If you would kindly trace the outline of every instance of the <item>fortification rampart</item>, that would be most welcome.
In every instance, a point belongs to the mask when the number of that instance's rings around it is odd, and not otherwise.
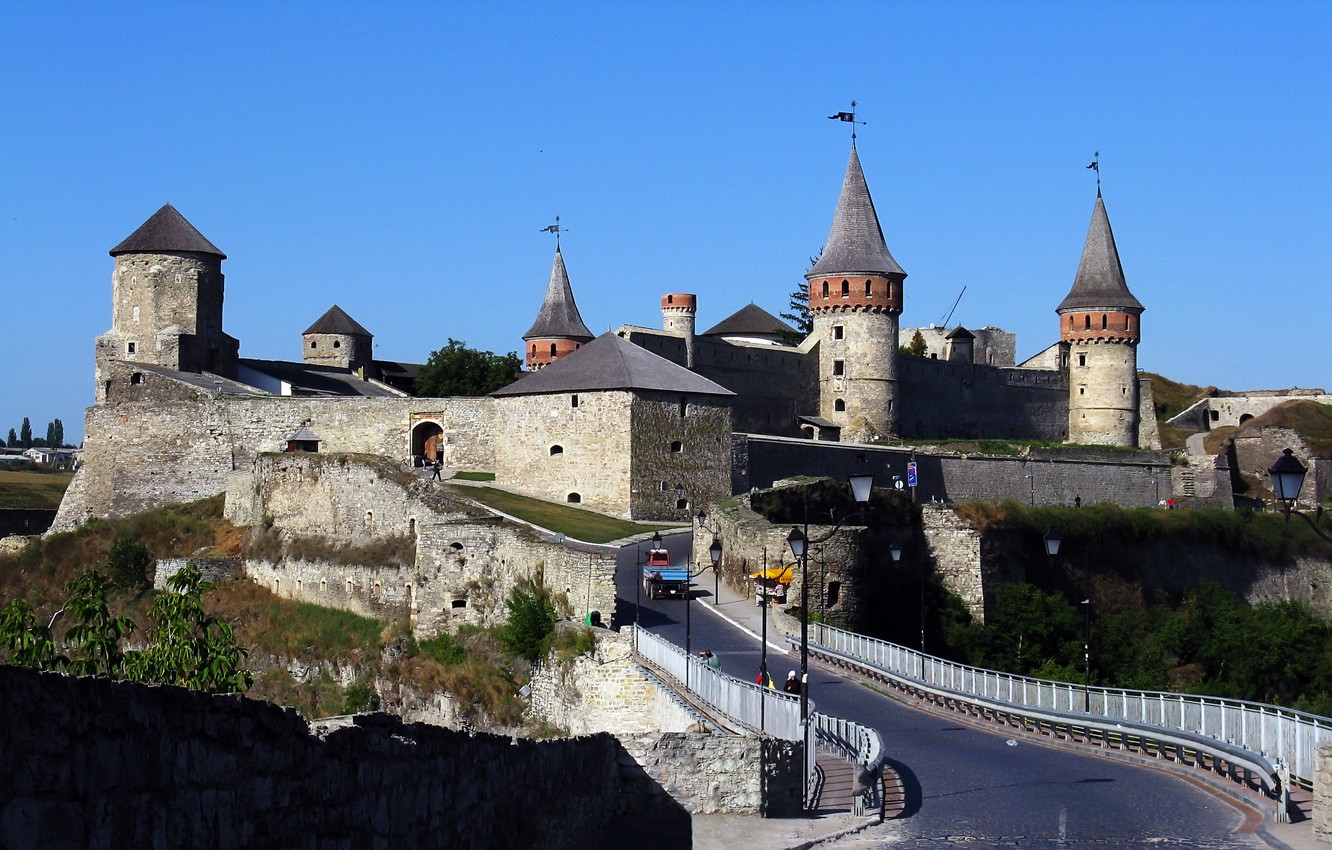
[[[900,356],[899,372],[901,413],[899,424],[902,435],[919,439],[948,438],[1014,438],[1059,441],[1066,438],[1068,427],[1068,386],[1063,373],[1053,370],[1010,368]]]
[[[412,427],[428,421],[439,425],[445,437],[445,464],[454,468],[493,469],[495,448],[491,436],[491,398],[321,398],[204,396],[198,401],[101,405],[86,410],[84,462],[71,484],[52,529],[65,531],[92,517],[118,517],[151,508],[208,497],[225,491],[230,474],[247,471],[256,454],[284,450],[288,436],[304,426],[321,439],[323,452],[355,452],[385,456],[407,467],[413,455]]]
[[[252,525],[269,540],[253,547],[245,574],[281,595],[385,618],[409,613],[414,631],[425,637],[452,630],[462,623],[489,625],[504,617],[504,600],[521,579],[536,579],[566,598],[573,616],[581,620],[591,610],[608,619],[614,610],[614,555],[549,539],[524,525],[505,521],[467,498],[467,490],[407,472],[391,460],[377,457],[294,453],[267,455],[256,459],[250,476],[233,475],[226,502],[226,516],[237,524]]]
[[[626,801],[652,797],[630,787],[619,763],[624,753],[610,735],[539,742],[402,723],[385,715],[368,715],[340,725],[309,725],[296,711],[238,697],[211,696],[169,687],[149,687],[102,679],[69,677],[0,665],[0,727],[7,730],[0,758],[0,845],[12,849],[189,847],[204,850],[238,847],[381,847],[456,848],[598,846],[600,832]],[[517,798],[542,801],[514,815]]]
[[[1282,403],[1296,400],[1313,401],[1321,404],[1332,405],[1332,396],[1321,389],[1294,389],[1241,393],[1220,393],[1216,396],[1201,399],[1168,421],[1174,427],[1203,430],[1227,426],[1237,426],[1250,419],[1261,415]]]

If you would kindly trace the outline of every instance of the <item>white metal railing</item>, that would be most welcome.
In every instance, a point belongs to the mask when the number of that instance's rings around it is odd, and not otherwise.
[[[780,691],[743,681],[710,667],[700,658],[688,656],[683,649],[648,631],[637,629],[635,643],[640,654],[687,688],[696,697],[730,720],[749,730],[792,741],[800,741],[804,738],[801,728],[798,698]]]
[[[885,672],[933,686],[1009,703],[1066,712],[1084,712],[1084,705],[1092,715],[1201,735],[1241,747],[1275,762],[1284,761],[1299,784],[1312,787],[1316,745],[1332,739],[1332,719],[1267,704],[1186,694],[1091,687],[1014,675],[955,663],[881,640],[816,623],[811,625],[811,642]]]
[[[876,730],[851,721],[822,714],[815,714],[810,717],[818,743],[854,766],[858,773],[855,781],[865,780],[861,792],[852,797],[852,814],[858,816],[880,808],[882,784],[879,780],[885,755],[881,737]]]

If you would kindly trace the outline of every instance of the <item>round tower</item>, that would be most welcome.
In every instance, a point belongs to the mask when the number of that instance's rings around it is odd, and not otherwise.
[[[854,425],[885,435],[898,432],[898,318],[903,308],[903,284],[907,274],[889,253],[856,151],[853,145],[828,240],[818,260],[805,275],[808,285],[808,303],[819,354],[819,416],[844,428]]]
[[[581,319],[573,294],[561,250],[558,246],[543,303],[535,322],[523,337],[526,367],[530,370],[537,370],[576,350],[594,338]]]
[[[1140,337],[1140,316],[1144,309],[1127,286],[1104,204],[1099,191],[1074,285],[1057,309],[1069,387],[1069,443],[1134,447],[1138,445],[1139,413],[1139,387],[1137,377],[1136,350]]]
[[[303,361],[308,364],[347,369],[365,375],[373,372],[373,335],[351,317],[337,305],[334,305],[302,334]]]
[[[112,327],[96,341],[97,384],[96,397],[99,402],[105,401],[114,361],[142,362],[184,372],[208,372],[233,379],[236,375],[239,342],[222,331],[224,276],[220,265],[226,256],[186,220],[172,205],[166,204],[109,253],[114,258]]]
[[[662,296],[661,305],[664,331],[682,336],[684,340],[686,357],[685,367],[693,369],[694,361],[696,321],[696,295],[687,293],[669,293]]]

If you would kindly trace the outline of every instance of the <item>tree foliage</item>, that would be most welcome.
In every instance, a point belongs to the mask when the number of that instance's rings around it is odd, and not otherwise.
[[[14,429],[10,428],[8,432],[7,446],[12,447],[20,447],[18,437]]]
[[[795,326],[799,337],[791,342],[796,344],[813,332],[813,325],[809,307],[809,290],[807,284],[790,293],[789,312],[780,313],[780,317],[788,321]],[[817,254],[809,259],[810,269],[814,266],[822,256],[822,247]]]
[[[20,428],[19,439],[21,445],[24,449],[31,448],[33,444],[32,431],[31,425],[28,418],[24,417]]]
[[[901,347],[901,353],[917,357],[922,357],[927,353],[928,349],[927,343],[919,329],[916,329],[908,345]]]
[[[499,629],[498,636],[508,654],[534,662],[543,656],[550,644],[555,628],[556,610],[548,592],[537,583],[523,582],[512,590],[506,602],[509,616],[507,622]]]
[[[433,352],[416,379],[415,390],[417,395],[429,397],[484,396],[513,382],[520,372],[522,363],[516,352],[500,355],[467,347],[466,343],[450,338],[446,346]]]

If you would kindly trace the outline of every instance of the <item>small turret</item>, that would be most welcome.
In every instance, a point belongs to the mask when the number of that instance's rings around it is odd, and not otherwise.
[[[348,369],[366,376],[372,371],[373,355],[373,335],[335,304],[303,333],[303,361],[309,364]]]
[[[695,350],[696,312],[696,295],[687,293],[669,293],[662,296],[661,305],[664,331],[682,336],[685,342],[686,360],[685,367],[693,369]]]
[[[1136,363],[1136,347],[1140,339],[1140,317],[1145,308],[1128,289],[1103,199],[1098,191],[1088,232],[1074,284],[1056,310],[1060,318],[1060,339],[1067,352],[1062,359],[1068,368],[1070,392],[1068,441],[1076,443],[1124,446],[1137,446],[1139,418],[1139,391]]]
[[[561,250],[557,245],[552,269],[544,299],[536,321],[524,335],[526,365],[529,370],[539,369],[576,350],[594,338],[582,320],[575,301]]]

